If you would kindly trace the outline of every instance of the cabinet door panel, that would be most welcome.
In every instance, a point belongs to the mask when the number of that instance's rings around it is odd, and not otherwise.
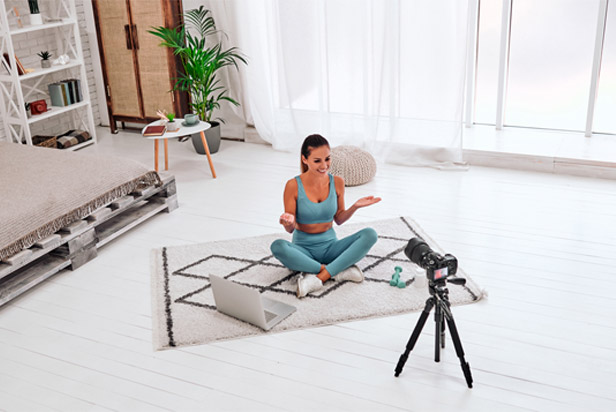
[[[174,81],[175,73],[170,72],[168,59],[171,55],[171,49],[159,46],[160,42],[159,38],[147,32],[151,27],[165,26],[162,0],[146,1],[132,1],[131,5],[133,21],[136,26],[139,45],[137,54],[142,95],[145,115],[155,117],[157,110],[164,109],[170,112],[174,112],[171,91]]]
[[[112,103],[112,111],[113,115],[141,117],[137,85],[133,55],[133,51],[127,47],[127,40],[125,34],[125,28],[129,23],[129,19],[126,0],[97,0],[97,6],[98,22],[106,69],[106,73],[110,90]]]

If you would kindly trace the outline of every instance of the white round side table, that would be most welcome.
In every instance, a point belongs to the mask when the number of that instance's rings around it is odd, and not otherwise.
[[[213,178],[217,178],[205,136],[204,131],[210,128],[211,126],[208,122],[200,121],[196,124],[191,126],[180,126],[178,130],[172,132],[166,131],[163,135],[157,136],[143,136],[146,138],[154,141],[155,160],[154,158],[155,171],[158,171],[158,167],[159,149],[158,144],[159,140],[164,140],[164,148],[165,170],[168,170],[168,139],[173,138],[179,138],[185,136],[191,135],[196,133],[200,133],[203,145],[205,149],[210,168]],[[155,126],[164,124],[160,119],[145,126],[142,130],[142,136],[147,126]]]

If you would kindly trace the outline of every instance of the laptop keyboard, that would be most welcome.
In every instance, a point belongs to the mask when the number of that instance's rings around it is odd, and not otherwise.
[[[266,310],[264,310],[264,311],[266,322],[268,322],[277,317],[277,314],[270,312]]]

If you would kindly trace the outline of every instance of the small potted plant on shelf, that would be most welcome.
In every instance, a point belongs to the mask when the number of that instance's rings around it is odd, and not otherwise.
[[[227,66],[233,66],[238,69],[238,61],[247,64],[246,60],[237,47],[224,50],[220,36],[222,32],[216,29],[213,17],[209,15],[210,11],[201,6],[182,15],[186,21],[175,28],[155,27],[147,31],[163,40],[160,45],[173,49],[174,54],[180,57],[184,73],[180,73],[173,89],[189,92],[191,100],[190,105],[193,112],[198,115],[200,119],[211,124],[211,128],[204,131],[211,154],[218,150],[220,143],[220,124],[216,120],[225,123],[221,117],[213,118],[214,109],[219,109],[221,101],[226,101],[238,107],[238,102],[227,95],[229,90],[222,84],[217,76],[220,69]],[[192,141],[196,151],[201,154],[205,153],[199,134],[193,136]],[[206,38],[209,46],[206,48]]]
[[[28,0],[29,7],[30,11],[30,24],[33,25],[39,25],[43,24],[43,20],[39,10],[38,1],[39,0]]]
[[[51,67],[51,63],[50,58],[53,55],[47,51],[42,51],[36,54],[41,58],[41,67],[43,68],[47,68]]]
[[[172,132],[176,132],[179,128],[179,124],[175,120],[175,114],[173,113],[168,113],[164,110],[160,110],[158,111],[157,112],[158,116],[165,122],[166,122],[167,131]]]

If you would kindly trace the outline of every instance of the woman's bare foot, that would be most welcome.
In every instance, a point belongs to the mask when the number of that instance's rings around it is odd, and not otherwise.
[[[327,270],[325,269],[325,265],[321,265],[321,270],[317,275],[318,278],[324,283],[331,278],[331,276]]]

